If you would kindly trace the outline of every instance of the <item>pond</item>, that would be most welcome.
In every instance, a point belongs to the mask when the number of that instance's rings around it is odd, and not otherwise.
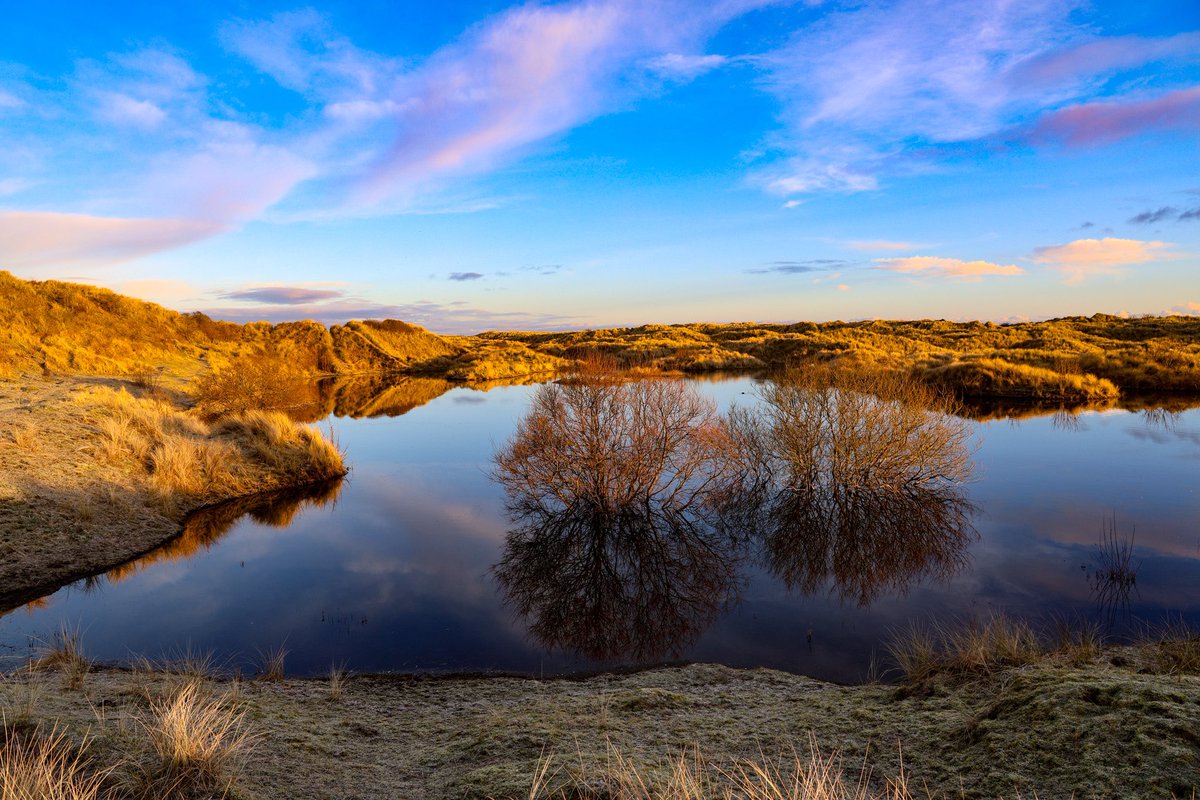
[[[138,561],[70,586],[0,617],[0,658],[21,659],[63,626],[80,631],[86,655],[104,662],[212,651],[217,662],[250,670],[258,654],[283,645],[289,674],[323,674],[335,663],[354,671],[510,671],[537,675],[680,661],[777,668],[849,684],[886,669],[888,637],[914,621],[947,620],[1004,612],[1048,627],[1058,620],[1096,623],[1117,639],[1168,621],[1200,622],[1200,409],[1089,410],[969,421],[974,468],[960,506],[841,510],[844,525],[860,530],[866,520],[895,519],[867,537],[781,545],[770,537],[696,551],[665,535],[646,547],[606,546],[580,556],[571,534],[533,548],[515,524],[494,474],[493,455],[512,438],[538,387],[500,386],[485,390],[415,384],[388,388],[393,400],[334,408],[377,416],[330,416],[318,424],[332,429],[354,471],[341,485],[316,487],[304,497],[275,497],[216,510],[193,520],[182,538]],[[688,382],[724,409],[759,404],[757,380],[742,378]]]

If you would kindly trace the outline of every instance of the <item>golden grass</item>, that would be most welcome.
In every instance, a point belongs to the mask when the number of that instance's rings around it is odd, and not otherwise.
[[[0,719],[0,800],[97,800],[100,796],[108,770],[97,771],[90,768],[81,747],[74,745],[63,730],[55,727],[48,733],[17,731],[10,728],[5,720]]]
[[[142,766],[132,783],[134,797],[145,798],[190,800],[197,797],[226,796],[235,782],[240,764],[254,742],[254,738],[246,729],[243,716],[225,699],[207,697],[195,683],[187,682],[164,700],[151,701],[149,715],[142,720],[142,726],[149,740],[155,757],[153,762]]]
[[[77,401],[97,407],[100,415],[93,421],[99,434],[98,458],[115,463],[131,460],[142,467],[163,507],[184,503],[192,506],[213,500],[256,493],[282,485],[314,482],[345,474],[343,456],[336,444],[311,427],[297,424],[278,411],[251,411],[210,421],[206,421],[156,398],[136,398],[125,391],[100,387],[81,394]]]
[[[64,686],[69,689],[81,688],[91,666],[90,662],[84,655],[79,630],[63,624],[50,640],[42,644],[40,655],[29,664],[32,670],[52,670],[60,672],[63,677]]]
[[[558,371],[591,352],[607,355],[623,366],[652,372],[775,369],[806,359],[835,360],[856,368],[909,372],[973,395],[1068,401],[1107,399],[1124,389],[1200,392],[1200,319],[1189,317],[1120,318],[1102,314],[1016,324],[931,320],[766,324],[753,323],[660,325],[564,332],[491,332],[469,337],[443,337],[398,320],[352,322],[328,329],[314,322],[233,324],[214,321],[200,314],[182,314],[93,287],[50,281],[22,281],[0,270],[0,312],[7,324],[0,331],[0,376],[34,372],[125,375],[152,394],[166,384],[201,377],[201,404],[215,414],[274,407],[295,410],[309,391],[286,391],[316,376],[411,373],[468,381],[504,379]]]
[[[329,676],[329,698],[331,702],[340,702],[344,693],[346,678],[346,668],[342,665],[331,665]]]
[[[904,772],[873,785],[870,772],[864,767],[855,778],[848,778],[837,753],[823,754],[812,736],[808,758],[797,755],[773,761],[766,758],[737,760],[728,768],[713,764],[694,748],[655,768],[640,764],[610,747],[607,762],[599,774],[593,774],[584,767],[563,778],[561,769],[552,768],[552,758],[543,756],[535,769],[529,796],[530,800],[725,800],[912,800],[914,796]]]

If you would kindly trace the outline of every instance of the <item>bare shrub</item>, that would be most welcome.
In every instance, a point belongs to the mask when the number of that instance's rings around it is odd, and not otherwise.
[[[972,475],[971,423],[953,415],[954,405],[932,388],[904,376],[882,373],[867,373],[814,365],[789,369],[761,390],[765,410],[759,415],[739,409],[732,418],[743,444],[756,459],[756,467],[772,472],[782,465],[795,486],[864,488],[872,490],[938,489],[963,483]]]
[[[292,368],[285,359],[269,354],[242,355],[228,364],[201,377],[195,384],[196,409],[210,418],[259,410],[285,410],[295,407],[306,395],[305,388],[309,380],[304,374]]]

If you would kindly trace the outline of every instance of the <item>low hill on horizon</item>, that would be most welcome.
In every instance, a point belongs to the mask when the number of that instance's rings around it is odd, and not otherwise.
[[[907,371],[966,396],[1080,400],[1114,397],[1120,390],[1200,392],[1200,317],[1152,317],[1128,319],[1102,314],[1025,323],[950,322],[946,320],[648,325],[563,332],[493,331],[471,336],[443,336],[400,320],[365,320],[327,327],[314,321],[233,323],[215,320],[199,312],[183,313],[92,286],[56,281],[26,281],[0,270],[0,376],[15,377],[29,372],[129,376],[155,371],[186,382],[248,356],[269,357],[309,376],[401,373],[475,382],[555,372],[582,358],[602,356],[621,366],[648,372],[763,371],[811,360],[832,361],[854,368]]]

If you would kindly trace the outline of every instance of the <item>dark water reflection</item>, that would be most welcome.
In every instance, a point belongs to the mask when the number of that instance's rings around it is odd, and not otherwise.
[[[119,661],[134,652],[155,656],[190,647],[235,659],[286,641],[291,673],[322,673],[335,661],[359,670],[413,669],[559,671],[672,657],[783,668],[843,681],[860,680],[888,632],[914,618],[957,616],[999,609],[1037,620],[1058,616],[1104,617],[1094,587],[1104,522],[1113,519],[1121,535],[1137,525],[1131,561],[1136,567],[1136,589],[1111,623],[1115,632],[1169,615],[1200,624],[1200,412],[1193,408],[1170,411],[1078,410],[1070,427],[1048,415],[970,423],[978,442],[975,476],[961,494],[909,498],[874,494],[813,497],[774,494],[777,514],[760,512],[754,535],[735,536],[709,518],[699,528],[656,517],[596,518],[583,513],[512,524],[505,510],[506,495],[490,478],[492,453],[512,437],[534,394],[534,387],[499,387],[486,392],[454,388],[398,416],[333,417],[332,424],[355,469],[347,481],[298,504],[277,499],[233,521],[248,509],[224,508],[167,548],[88,584],[79,584],[0,617],[0,655],[24,656],[32,638],[45,638],[62,623],[80,626],[89,656]],[[696,384],[722,407],[753,403],[754,381]],[[400,409],[423,388],[403,385],[384,404],[344,404],[343,409]]]

